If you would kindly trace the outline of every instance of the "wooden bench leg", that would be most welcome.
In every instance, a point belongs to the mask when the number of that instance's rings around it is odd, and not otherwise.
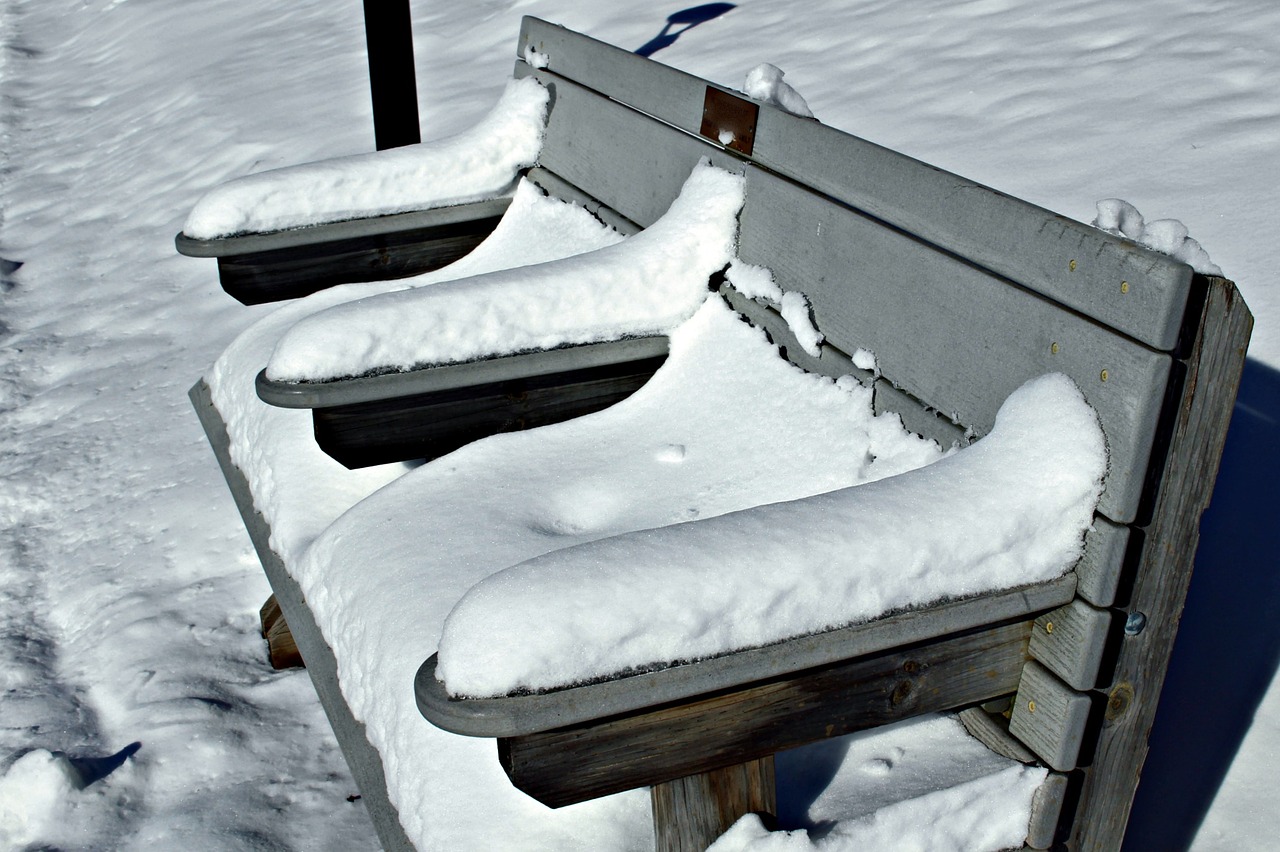
[[[776,791],[773,755],[760,759],[675,780],[653,786],[651,790],[657,852],[702,852],[741,817],[749,813],[765,814],[772,818],[776,811]]]
[[[274,594],[260,607],[261,633],[267,641],[269,661],[274,670],[306,667]]]

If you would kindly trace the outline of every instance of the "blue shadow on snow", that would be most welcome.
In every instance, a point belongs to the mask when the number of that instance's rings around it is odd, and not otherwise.
[[[638,55],[647,57],[675,43],[681,34],[697,25],[713,19],[735,8],[735,3],[711,3],[681,10],[669,16],[662,30],[648,42],[634,51]],[[672,26],[680,26],[678,30],[672,31]]]
[[[1276,570],[1280,541],[1280,372],[1247,359],[1212,502],[1202,519],[1196,565],[1126,836],[1125,851],[1188,849],[1252,722],[1254,713],[1277,672],[1280,655],[1280,571]]]

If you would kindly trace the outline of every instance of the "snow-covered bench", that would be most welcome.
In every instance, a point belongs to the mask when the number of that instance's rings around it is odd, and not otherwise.
[[[1141,764],[1244,356],[1251,318],[1230,282],[824,126],[557,27],[526,19],[516,68],[553,92],[548,136],[538,157],[546,186],[615,220],[649,226],[666,214],[700,159],[743,177],[735,256],[724,287],[673,331],[673,357],[634,398],[597,416],[474,445],[402,478],[398,465],[337,472],[298,444],[306,414],[256,407],[252,378],[290,327],[369,290],[341,288],[289,307],[234,346],[193,395],[287,618],[387,845],[459,846],[481,822],[437,804],[451,780],[431,781],[431,772],[494,757],[404,716],[406,655],[437,638],[450,609],[473,585],[439,653],[461,675],[438,680],[436,655],[418,673],[416,704],[433,722],[466,735],[498,737],[501,765],[518,788],[556,807],[651,784],[661,848],[703,846],[745,811],[771,809],[775,752],[935,710],[965,708],[967,726],[998,750],[1053,769],[1038,791],[1028,844],[1043,849],[1057,838],[1080,850],[1118,848]],[[843,519],[840,499],[812,496],[861,481],[820,481],[848,438],[811,405],[831,394],[865,395],[876,412],[897,414],[911,431],[961,449],[951,462],[866,489],[854,517],[902,500],[868,535],[952,522],[970,493],[952,486],[1008,469],[995,414],[1018,388],[1048,372],[1068,375],[1095,413],[1108,449],[1107,475],[1079,558],[1064,575],[965,587],[977,556],[953,567],[961,586],[921,584],[920,595],[787,634],[814,606],[794,606],[789,587],[740,633],[690,651],[614,656],[629,634],[584,663],[562,649],[598,634],[568,626],[569,645],[523,648],[494,641],[506,668],[485,665],[473,635],[520,608],[520,588],[584,588],[642,602],[662,589],[621,592],[591,566],[623,564],[623,579],[698,554],[703,578],[724,552],[723,585],[733,586],[737,560],[785,554],[814,519]],[[767,332],[792,363],[819,375],[857,378],[780,397],[781,447],[735,442],[737,424],[764,420],[770,396],[801,381],[790,374],[766,380],[770,362],[716,318],[720,298]],[[656,462],[673,471],[706,450],[732,459],[730,483],[653,472],[639,504],[599,484]],[[1038,533],[978,509],[956,538],[984,540],[995,563]],[[1022,460],[1014,499],[1069,487],[1049,463]],[[663,433],[654,410],[691,412],[692,432],[645,455],[643,438]],[[504,253],[488,244],[435,280],[502,267]],[[534,624],[561,625],[567,594],[528,598]],[[884,571],[929,567],[930,552],[888,549]],[[695,510],[720,517],[683,525],[676,509],[719,490],[734,495]],[[496,811],[534,823],[545,816],[490,790]],[[1081,434],[1083,424],[1047,441],[1040,423],[1030,445],[1044,452]],[[520,494],[545,494],[549,505],[534,517]],[[768,481],[793,467],[808,471],[787,488]],[[829,541],[836,554],[883,537]],[[540,674],[530,660],[548,647],[552,668]],[[585,618],[600,612],[598,596],[583,595]],[[348,372],[385,366],[355,359]],[[484,578],[511,565],[510,581]],[[370,581],[383,570],[400,583]]]

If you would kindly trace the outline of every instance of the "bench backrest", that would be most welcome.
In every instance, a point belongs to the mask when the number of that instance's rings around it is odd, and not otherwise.
[[[788,357],[806,368],[830,374],[859,373],[849,357],[860,348],[874,353],[877,408],[897,412],[911,429],[947,443],[987,433],[1003,400],[1024,381],[1048,371],[1064,372],[1076,382],[1098,414],[1107,438],[1110,467],[1082,575],[1082,594],[1103,607],[1113,600],[1129,525],[1143,520],[1159,458],[1161,418],[1180,381],[1188,305],[1193,303],[1193,272],[1185,264],[835,129],[760,103],[682,72],[535,18],[525,18],[519,44],[520,57],[531,47],[546,65],[537,70],[518,60],[517,74],[536,74],[554,93],[541,165],[642,227],[664,213],[695,163],[702,157],[747,177],[747,197],[741,220],[740,256],[771,269],[780,287],[805,293],[826,340],[821,358],[810,358],[797,346],[787,346]],[[730,294],[731,301],[785,344],[790,336],[777,315]],[[735,132],[729,148],[716,141],[724,128]]]

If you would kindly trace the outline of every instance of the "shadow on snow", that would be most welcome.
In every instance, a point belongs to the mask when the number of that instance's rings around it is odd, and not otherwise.
[[[712,3],[689,8],[676,12],[669,16],[662,30],[648,42],[634,51],[638,55],[647,57],[675,43],[681,34],[697,25],[713,19],[735,8],[735,3]],[[672,31],[672,26],[679,26],[679,29]]]

